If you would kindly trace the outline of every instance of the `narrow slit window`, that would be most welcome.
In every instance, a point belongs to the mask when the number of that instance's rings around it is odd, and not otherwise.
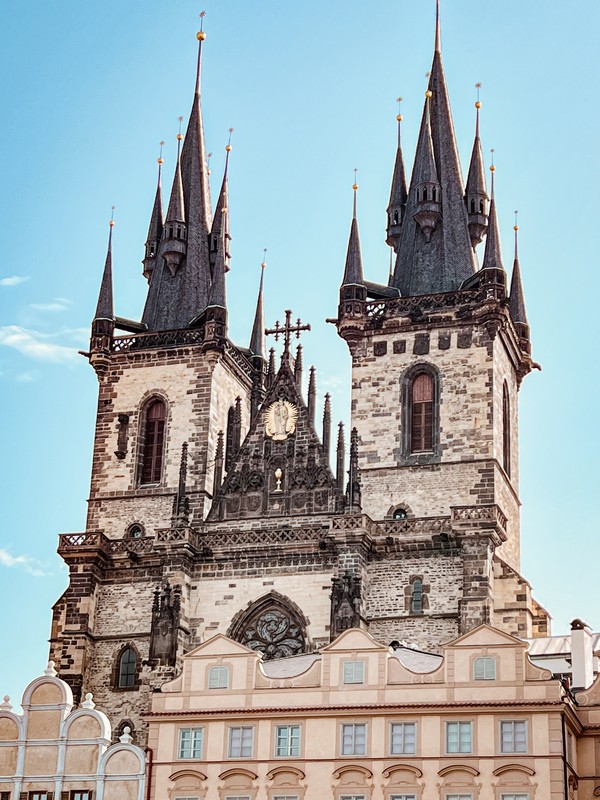
[[[159,400],[155,400],[148,407],[146,413],[144,436],[143,454],[140,484],[150,484],[159,483],[161,479],[164,449],[164,441],[166,414],[165,404]]]
[[[135,651],[131,647],[127,647],[122,653],[119,660],[118,683],[118,688],[131,688],[135,686],[136,680],[137,658]]]
[[[412,382],[411,391],[411,452],[416,453],[433,451],[433,378],[428,374],[423,372],[417,375]]]
[[[503,424],[503,466],[506,473],[510,478],[511,470],[511,449],[510,408],[510,398],[506,381],[503,386],[503,408],[502,412]]]

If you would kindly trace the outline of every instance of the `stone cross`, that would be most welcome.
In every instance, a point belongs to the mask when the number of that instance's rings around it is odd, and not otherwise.
[[[265,329],[265,335],[274,335],[276,342],[282,335],[284,338],[284,348],[283,357],[289,356],[289,348],[292,335],[295,334],[296,338],[300,338],[301,332],[311,330],[310,324],[303,324],[300,318],[297,319],[296,324],[293,324],[291,319],[292,315],[292,310],[285,310],[285,324],[283,325],[277,320],[274,327],[270,329]]]

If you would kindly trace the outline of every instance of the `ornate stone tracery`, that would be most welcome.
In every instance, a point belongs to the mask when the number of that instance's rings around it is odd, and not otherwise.
[[[228,635],[252,649],[261,652],[266,660],[288,657],[302,653],[307,651],[306,621],[300,611],[287,599],[273,592],[244,610],[234,621]]]

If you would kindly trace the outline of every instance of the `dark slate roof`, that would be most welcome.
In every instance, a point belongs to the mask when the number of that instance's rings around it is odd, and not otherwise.
[[[491,202],[490,202],[488,227],[482,269],[489,268],[500,269],[504,269],[503,264],[495,203],[494,190],[494,173],[492,170]]]
[[[354,285],[363,285],[364,281],[362,263],[358,225],[356,213],[356,188],[354,191],[354,198],[353,215],[349,239],[343,280],[341,286]]]
[[[254,319],[250,341],[249,348],[252,354],[265,358],[265,340],[264,329],[265,331],[264,316],[263,290],[265,263],[261,264],[261,275]]]
[[[438,179],[441,186],[441,217],[428,242],[413,218],[416,211],[415,179],[420,173],[421,165],[415,162],[393,277],[391,284],[399,289],[402,295],[415,295],[456,290],[476,269],[475,259],[470,240],[461,169],[451,114],[447,89],[440,52],[436,48],[429,83],[429,91],[433,92],[423,111],[420,138],[426,138],[423,130],[428,124],[427,104],[431,105],[429,110],[433,151]]]
[[[476,121],[476,130],[467,179],[466,188],[466,194],[480,194],[487,195],[482,148],[479,133],[479,108],[477,108]]]
[[[406,177],[401,142],[401,124],[399,120],[398,125],[398,141],[389,201],[387,212],[393,207],[404,206],[407,199],[407,190]]]
[[[162,199],[161,172],[162,172],[160,163],[159,165],[158,182],[153,206],[149,225],[147,238],[146,242],[157,241],[161,238],[164,223]]]
[[[180,144],[178,141],[178,150],[176,166],[166,219],[167,222],[185,222],[185,211],[183,193],[183,188],[181,172]]]
[[[111,223],[109,234],[107,253],[105,263],[94,320],[107,319],[114,320],[113,299],[112,274],[112,233],[113,227]]]
[[[515,255],[509,295],[509,307],[513,321],[519,323],[528,324],[527,316],[518,255],[518,236],[517,229],[515,229]]]

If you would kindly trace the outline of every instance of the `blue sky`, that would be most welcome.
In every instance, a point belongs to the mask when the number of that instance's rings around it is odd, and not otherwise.
[[[45,668],[52,604],[66,587],[67,575],[55,553],[58,533],[84,529],[97,388],[96,376],[77,351],[86,347],[104,259],[111,204],[115,206],[114,265],[117,314],[139,319],[146,291],[140,263],[154,191],[159,140],[165,139],[165,190],[170,189],[178,115],[188,116],[192,98],[199,5],[191,0],[126,0],[120,3],[32,0],[3,6],[0,99],[3,111],[0,279],[0,393],[2,412],[2,520],[0,538],[0,608],[5,656],[0,665],[0,689],[18,701],[25,684]],[[203,101],[207,143],[213,154],[213,201],[220,183],[228,127],[234,127],[230,180],[232,264],[228,287],[231,338],[247,344],[263,249],[267,246],[266,308],[269,325],[289,306],[314,326],[305,339],[305,364],[317,365],[319,390],[333,393],[334,417],[348,418],[349,359],[345,345],[324,320],[335,313],[351,214],[353,167],[359,169],[359,220],[365,270],[371,280],[385,282],[390,257],[384,239],[385,215],[395,148],[395,97],[403,95],[405,158],[411,163],[433,49],[434,0],[327,0],[291,4],[265,0],[206,0]],[[467,166],[473,137],[475,82],[483,83],[481,130],[486,159],[495,148],[497,201],[506,267],[511,265],[513,210],[520,209],[520,253],[534,352],[544,370],[527,378],[521,392],[522,571],[554,618],[554,632],[564,631],[575,615],[600,629],[600,602],[595,583],[599,551],[597,515],[598,391],[596,312],[598,292],[598,72],[595,35],[600,21],[598,0],[568,5],[558,0],[505,0],[500,4],[469,0],[442,0],[444,61],[463,166]]]

